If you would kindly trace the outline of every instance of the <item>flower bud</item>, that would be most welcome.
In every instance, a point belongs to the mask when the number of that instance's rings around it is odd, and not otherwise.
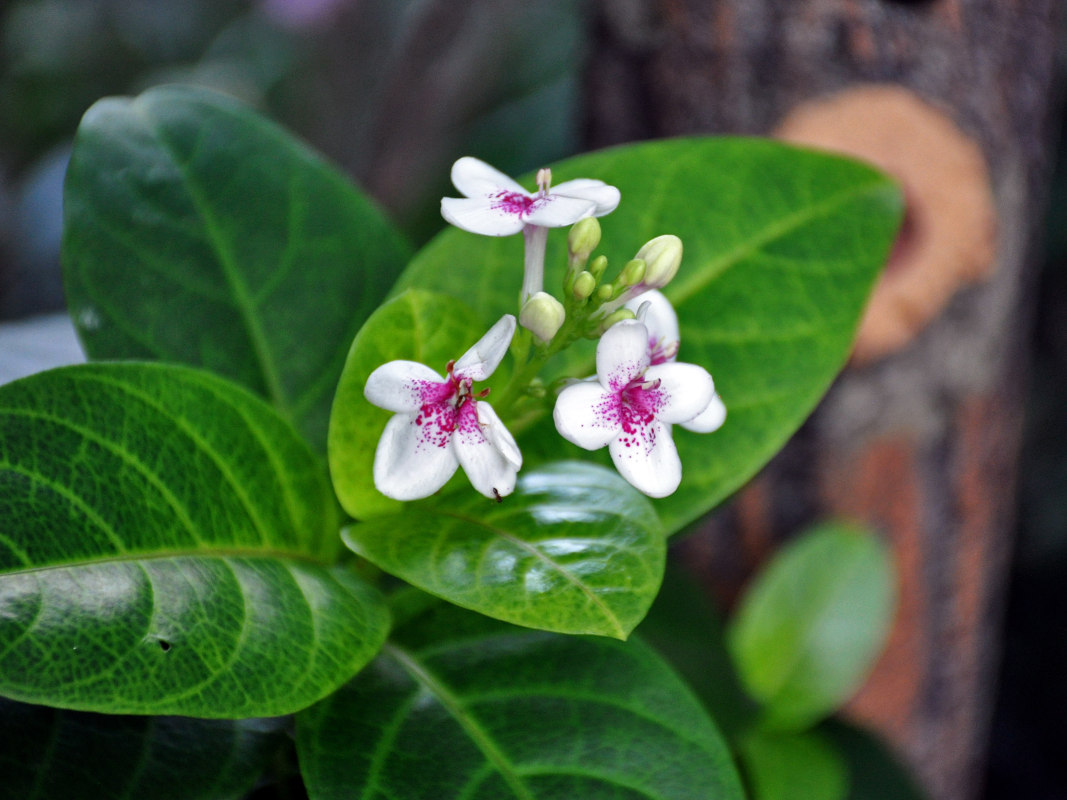
[[[646,262],[640,259],[634,259],[627,263],[622,271],[619,281],[624,285],[629,286],[640,284],[643,280],[647,270],[647,266]]]
[[[519,321],[522,326],[529,330],[543,343],[551,340],[561,327],[565,319],[565,311],[563,305],[555,298],[544,292],[537,292],[528,299],[521,309]]]
[[[591,296],[596,288],[596,280],[592,274],[587,271],[582,271],[576,277],[573,285],[572,292],[575,298],[579,300],[584,300]]]
[[[633,320],[635,316],[632,310],[625,308],[621,308],[608,315],[599,326],[602,333],[618,322],[625,320]]]
[[[683,246],[681,240],[676,236],[669,234],[656,237],[645,244],[636,254],[635,259],[645,260],[647,266],[643,278],[644,289],[661,288],[669,283],[678,272],[683,253]]]
[[[601,284],[597,289],[596,294],[597,299],[603,302],[610,300],[614,292],[614,287],[609,283],[605,284]]]
[[[600,255],[593,259],[588,266],[588,271],[593,275],[594,279],[599,280],[607,268],[608,262],[606,256]]]
[[[587,217],[579,221],[571,227],[568,237],[568,246],[570,254],[574,259],[579,260],[583,263],[587,260],[600,241],[601,235],[601,229],[599,223],[595,217]]]

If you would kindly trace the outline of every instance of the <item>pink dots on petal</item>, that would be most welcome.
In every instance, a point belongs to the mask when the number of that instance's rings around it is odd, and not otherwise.
[[[490,196],[490,208],[515,216],[522,218],[530,214],[537,207],[538,199],[522,193],[501,191]]]

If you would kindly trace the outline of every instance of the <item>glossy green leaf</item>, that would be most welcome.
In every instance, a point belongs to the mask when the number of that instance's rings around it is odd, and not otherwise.
[[[0,387],[0,694],[22,701],[90,711],[224,717],[271,716],[289,713],[314,702],[350,678],[378,650],[389,622],[380,595],[352,574],[331,568],[339,552],[335,503],[319,461],[291,427],[265,403],[234,383],[176,364],[83,364],[42,373]]]
[[[409,504],[398,514],[348,526],[341,533],[347,547],[391,574],[452,603],[512,623],[556,632],[597,634],[625,639],[646,613],[660,587],[665,563],[665,537],[649,501],[607,468],[580,462],[565,462],[521,472],[515,493],[497,504],[472,491],[450,494],[435,504]]]
[[[825,524],[804,534],[783,548],[756,578],[743,597],[728,630],[728,643],[741,678],[752,695],[764,704],[763,724],[769,728],[803,730],[834,710],[856,690],[884,645],[895,606],[895,577],[889,549],[873,534],[838,524]]]
[[[9,800],[128,800],[237,800],[245,796],[286,741],[285,718],[226,720],[91,714],[0,700],[0,797]]]
[[[330,422],[328,445],[330,469],[335,491],[345,510],[357,519],[398,511],[403,505],[380,494],[373,484],[373,462],[378,441],[392,413],[369,404],[362,391],[373,369],[391,360],[413,360],[429,366],[443,376],[448,362],[457,359],[484,334],[488,327],[481,329],[477,315],[453,297],[411,290],[380,307],[371,315],[353,342],[338,384]]]
[[[863,729],[836,719],[830,719],[820,725],[818,729],[834,746],[846,763],[851,777],[846,800],[927,800],[927,795],[920,790],[915,779],[889,747],[874,734]]]
[[[201,366],[239,382],[270,400],[319,449],[324,445],[330,404],[347,348],[359,326],[378,303],[409,255],[408,248],[372,204],[313,152],[255,112],[222,95],[187,87],[163,86],[131,99],[103,99],[87,111],[77,134],[66,183],[63,258],[68,303],[89,356],[94,359],[153,359]]]
[[[833,744],[814,732],[794,733],[774,733],[752,731],[741,739],[737,750],[751,800],[845,800],[849,784],[848,766]]]
[[[401,630],[369,667],[342,690],[297,716],[297,747],[310,800],[341,797],[384,798],[465,798],[469,800],[557,800],[565,797],[598,800],[739,800],[743,797],[736,771],[720,733],[682,682],[646,645],[600,638],[568,637],[513,628],[481,619],[471,622],[455,608],[442,606],[412,626]]]
[[[886,257],[902,213],[899,192],[886,176],[856,162],[768,141],[735,139],[680,139],[625,146],[574,158],[553,166],[553,179],[598,178],[618,186],[623,196],[618,210],[602,218],[603,236],[599,251],[610,258],[609,280],[647,239],[668,232],[684,240],[685,256],[680,273],[666,291],[678,310],[682,335],[679,359],[708,367],[730,413],[723,428],[711,436],[676,430],[675,436],[685,472],[679,491],[656,505],[668,531],[675,532],[743,485],[783,444],[813,408],[844,363],[868,293]],[[455,229],[446,231],[421,250],[394,290],[417,286],[460,296],[483,316],[483,325],[513,308],[522,278],[522,237],[482,238]],[[580,452],[557,444],[548,419],[518,440],[528,460]],[[558,293],[565,261],[565,231],[550,232],[546,268],[546,289]],[[545,372],[548,378],[563,373],[586,375],[593,373],[592,345],[588,343]]]

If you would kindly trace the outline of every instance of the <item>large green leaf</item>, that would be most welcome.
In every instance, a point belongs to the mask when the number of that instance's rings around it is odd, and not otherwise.
[[[895,607],[894,571],[888,548],[874,535],[839,524],[826,524],[802,535],[774,557],[746,591],[727,632],[727,640],[741,678],[752,695],[764,704],[763,723],[767,728],[803,730],[831,712],[856,690],[882,648]]]
[[[769,733],[757,730],[749,732],[739,743],[738,753],[752,800],[792,800],[797,797],[806,800],[845,800],[849,784],[849,770],[846,762],[833,745],[816,732],[788,733]]]
[[[285,718],[224,720],[92,714],[17,703],[0,698],[0,797],[6,800],[133,800],[235,800],[244,797],[285,742]]]
[[[634,640],[625,644],[602,638],[566,637],[518,629],[481,619],[472,621],[452,607],[442,606],[399,633],[370,666],[342,690],[297,716],[297,743],[302,771],[312,800],[340,797],[383,798],[462,798],[480,800],[580,798],[584,800],[740,800],[744,795],[721,735],[682,682],[650,649]]]
[[[609,279],[651,237],[670,232],[683,238],[686,254],[679,275],[665,291],[678,310],[682,334],[680,359],[710,368],[730,413],[724,427],[710,437],[677,429],[675,438],[685,470],[680,490],[656,506],[669,532],[677,530],[726,497],[750,478],[783,444],[813,408],[843,364],[869,290],[888,252],[902,212],[899,193],[886,176],[856,162],[768,141],[735,139],[680,139],[625,146],[574,158],[553,167],[553,179],[598,178],[620,187],[623,202],[615,212],[601,219],[603,237],[600,251],[610,258]],[[513,309],[522,278],[522,237],[495,239],[448,229],[421,251],[399,280],[395,292],[414,286],[457,295],[483,315],[482,325]],[[558,293],[564,264],[565,233],[550,234],[546,268],[546,288]],[[554,437],[548,420],[518,440],[529,461],[538,454],[558,459],[560,448],[543,446]],[[564,372],[585,376],[593,371],[591,342],[546,371],[548,378]]]
[[[334,501],[318,460],[293,429],[266,404],[242,388],[204,372],[174,365],[128,363],[79,365],[41,373],[0,387],[0,694],[23,701],[89,711],[191,715],[206,717],[275,716],[305,707],[344,682],[374,655],[384,638],[388,618],[378,594],[350,573],[332,569],[339,549]]]
[[[410,290],[382,306],[371,315],[353,342],[337,387],[330,423],[328,442],[329,463],[335,491],[345,510],[354,517],[362,518],[400,510],[402,504],[379,493],[373,483],[373,465],[377,443],[392,413],[373,406],[364,396],[363,391],[370,372],[386,362],[401,359],[423,363],[443,375],[449,360],[456,360],[486,332],[470,309],[450,296]]]
[[[203,367],[236,380],[267,398],[320,449],[324,446],[331,397],[350,341],[408,258],[408,248],[369,201],[303,145],[253,111],[222,95],[187,87],[167,86],[152,89],[133,99],[104,99],[88,110],[78,131],[66,181],[63,256],[68,303],[87,351],[93,359],[136,358],[172,361]]]
[[[564,633],[590,633],[625,639],[648,610],[661,584],[665,560],[665,536],[649,501],[607,468],[580,462],[564,462],[521,472],[515,493],[497,504],[472,491],[456,492],[433,504],[409,504],[398,514],[348,526],[341,534],[348,547],[384,570],[452,603],[516,624]]]

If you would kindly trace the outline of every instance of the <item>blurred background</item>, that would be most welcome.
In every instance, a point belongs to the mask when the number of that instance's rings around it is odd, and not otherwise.
[[[442,227],[437,210],[453,159],[472,153],[515,175],[591,147],[640,138],[693,132],[771,134],[797,109],[812,111],[815,129],[839,127],[817,100],[873,84],[900,89],[948,118],[985,164],[979,183],[991,193],[998,247],[989,249],[989,272],[974,271],[899,342],[850,367],[827,402],[839,409],[877,393],[881,420],[910,415],[904,397],[931,396],[939,414],[980,397],[993,403],[997,425],[980,418],[974,435],[943,419],[937,433],[873,426],[861,412],[842,434],[818,414],[755,487],[695,532],[683,550],[724,608],[768,550],[813,519],[844,513],[874,525],[901,549],[905,530],[918,531],[918,561],[903,559],[919,576],[902,584],[933,599],[917,614],[934,614],[967,588],[939,578],[943,562],[965,558],[966,541],[952,480],[977,459],[988,546],[966,579],[988,585],[961,641],[981,641],[964,652],[938,641],[936,624],[910,619],[889,646],[903,652],[920,640],[924,662],[903,717],[860,702],[856,716],[884,732],[937,800],[1067,799],[1067,769],[1056,732],[1067,707],[1067,599],[1061,588],[1067,569],[1067,139],[1062,134],[1065,42],[1056,0],[1023,4],[984,0],[729,2],[606,0],[12,0],[0,3],[0,378],[71,358],[72,334],[58,313],[64,308],[59,256],[63,175],[77,121],[94,100],[167,82],[196,83],[233,94],[295,131],[343,168],[388,211],[416,243]],[[872,159],[900,175],[909,193],[908,237],[966,238],[970,229],[951,222],[954,197],[926,199],[921,178],[940,150],[964,148],[948,135],[925,151],[913,143],[942,130],[905,99],[877,118],[898,136],[870,144]],[[837,504],[833,470],[810,465],[836,457],[845,438],[911,443],[917,454],[896,477],[936,486],[947,474],[944,503],[918,502],[918,522],[878,511],[893,499],[897,484],[887,478],[881,503]],[[944,383],[923,367],[948,352],[967,353],[977,324],[998,366],[984,383]],[[962,697],[947,703],[948,662],[976,664]],[[894,700],[891,657],[871,679],[891,688],[866,694]]]

